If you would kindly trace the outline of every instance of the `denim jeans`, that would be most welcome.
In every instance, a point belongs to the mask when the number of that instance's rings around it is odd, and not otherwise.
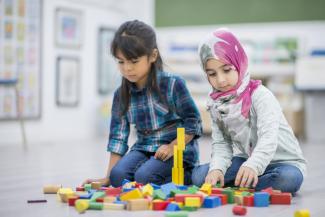
[[[258,177],[258,183],[254,190],[260,191],[271,186],[273,189],[280,190],[283,192],[289,192],[294,193],[299,190],[303,180],[303,176],[299,169],[292,165],[281,163],[274,164],[270,164],[265,170],[264,174]],[[247,159],[239,157],[233,157],[231,165],[226,172],[224,179],[226,186],[233,186],[238,171],[240,167]],[[192,181],[194,185],[201,186],[204,182],[209,170],[209,164],[205,164],[194,168],[192,175]]]
[[[172,181],[172,177],[173,157],[172,157],[166,161],[159,160],[154,158],[154,153],[135,150],[131,150],[131,151],[121,158],[117,163],[112,169],[110,175],[110,181],[112,186],[117,187],[121,186],[124,179],[127,179],[131,181],[135,181],[139,183],[145,184],[150,183],[161,185]],[[187,167],[184,161],[184,184],[191,185],[191,173],[193,168]]]

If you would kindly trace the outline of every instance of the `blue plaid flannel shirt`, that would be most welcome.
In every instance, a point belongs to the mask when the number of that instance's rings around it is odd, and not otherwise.
[[[166,96],[168,106],[160,102],[158,94],[151,91],[146,88],[139,90],[134,86],[131,87],[131,95],[129,108],[125,116],[120,117],[119,94],[119,88],[115,91],[112,106],[109,142],[106,150],[123,156],[128,150],[128,139],[130,132],[130,125],[134,123],[137,133],[137,140],[130,150],[139,150],[149,152],[156,152],[160,145],[164,144],[168,144],[174,140],[177,136],[177,127],[184,127],[186,134],[194,135],[194,139],[187,144],[183,156],[185,162],[192,166],[198,164],[199,153],[197,139],[202,135],[202,128],[200,114],[185,84],[185,81],[179,77],[165,72],[157,72],[157,81],[162,95]]]

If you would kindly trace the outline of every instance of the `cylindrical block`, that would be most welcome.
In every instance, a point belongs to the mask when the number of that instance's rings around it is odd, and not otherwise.
[[[246,207],[240,206],[234,206],[232,210],[234,215],[246,215],[247,211]]]
[[[62,186],[63,185],[45,185],[43,188],[44,195],[45,194],[56,194],[58,191]]]
[[[294,217],[310,217],[310,213],[309,210],[305,209],[301,209],[303,210],[298,210],[295,212]]]

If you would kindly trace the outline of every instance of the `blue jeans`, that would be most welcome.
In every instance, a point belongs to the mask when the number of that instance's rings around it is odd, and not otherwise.
[[[281,163],[271,164],[265,170],[264,174],[258,177],[258,183],[254,190],[260,191],[271,186],[274,189],[280,190],[283,192],[289,192],[294,193],[299,190],[303,180],[303,176],[299,169],[292,165]],[[226,172],[224,179],[226,186],[234,186],[234,182],[238,171],[240,167],[247,159],[239,157],[233,157],[231,165]],[[201,186],[204,182],[209,170],[209,164],[205,164],[194,168],[192,175],[192,180],[193,184],[197,186]]]
[[[159,160],[154,158],[154,153],[135,150],[131,150],[131,151],[121,158],[117,163],[112,169],[109,177],[111,185],[115,187],[121,186],[124,179],[127,179],[131,181],[135,181],[143,184],[152,183],[160,185],[167,183],[172,181],[172,177],[173,157],[172,157],[166,161]],[[188,167],[184,161],[184,184],[188,185],[191,184],[191,173],[193,168]]]

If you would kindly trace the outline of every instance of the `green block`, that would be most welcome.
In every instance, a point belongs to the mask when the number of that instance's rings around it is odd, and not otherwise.
[[[85,184],[84,187],[85,191],[87,191],[91,190],[91,184]]]
[[[176,211],[178,212],[167,212],[165,213],[165,217],[188,217],[188,212],[180,211]]]
[[[226,194],[228,198],[228,204],[233,204],[234,202],[234,190],[230,189],[226,188],[228,189],[224,189],[222,192],[222,194]]]
[[[189,194],[195,194],[198,190],[199,192],[199,188],[197,186],[193,185],[194,186],[189,187],[187,191]]]
[[[177,194],[184,194],[184,191],[182,191],[178,189],[174,190],[171,190],[170,195],[170,197],[173,197]]]
[[[198,208],[196,207],[184,206],[183,205],[182,210],[189,211],[197,211]]]
[[[153,194],[153,199],[157,199],[166,200],[166,196],[161,189],[157,189],[159,190],[155,190]]]
[[[240,194],[243,196],[250,196],[252,194],[249,192],[245,191]]]
[[[103,203],[95,202],[90,202],[89,205],[89,209],[96,210],[102,210],[103,208]]]
[[[105,197],[106,193],[102,191],[97,191],[99,192],[95,192],[92,196],[90,200],[91,201],[96,201],[97,198],[100,198]]]

